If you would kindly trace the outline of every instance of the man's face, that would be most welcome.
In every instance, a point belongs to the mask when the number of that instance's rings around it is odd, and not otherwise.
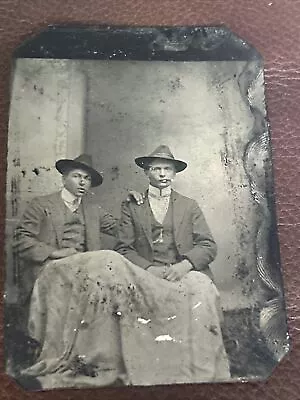
[[[167,187],[171,185],[172,181],[175,177],[176,173],[174,164],[170,161],[164,160],[156,160],[151,162],[149,169],[145,170],[145,174],[148,176],[150,184],[155,187],[162,189]]]
[[[65,188],[66,189],[75,196],[77,197],[81,197],[86,194],[89,190],[91,186],[91,175],[84,170],[80,169],[74,169],[70,171],[63,175],[63,184]]]

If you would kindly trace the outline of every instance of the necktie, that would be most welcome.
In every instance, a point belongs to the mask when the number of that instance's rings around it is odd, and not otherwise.
[[[78,210],[79,206],[79,198],[78,198],[74,199],[74,200],[72,204],[72,208],[73,212],[76,212]]]

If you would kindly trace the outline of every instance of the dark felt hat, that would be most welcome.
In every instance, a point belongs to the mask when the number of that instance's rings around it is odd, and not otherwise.
[[[168,146],[164,145],[161,145],[155,149],[152,153],[147,156],[139,157],[135,159],[135,163],[140,167],[144,169],[154,160],[161,159],[171,161],[173,162],[175,166],[176,172],[180,172],[184,170],[187,166],[187,163],[183,161],[175,159],[174,155],[173,155]]]
[[[85,154],[81,154],[81,155],[74,159],[61,159],[57,161],[55,165],[57,170],[62,174],[71,169],[78,169],[76,168],[82,169],[88,172],[91,176],[91,186],[94,187],[101,185],[103,181],[103,178],[101,174],[93,168],[92,157],[89,155]]]

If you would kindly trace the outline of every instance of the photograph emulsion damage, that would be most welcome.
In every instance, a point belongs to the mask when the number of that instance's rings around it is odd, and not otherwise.
[[[276,227],[269,130],[266,118],[262,61],[259,57],[228,60],[222,55],[220,59],[167,61],[166,56],[152,61],[106,59],[16,58],[13,74],[8,139],[6,238],[5,336],[6,371],[24,387],[34,390],[64,387],[89,387],[213,382],[266,379],[289,349]],[[216,30],[187,44],[217,51]],[[168,38],[165,47],[169,52],[173,42]],[[226,40],[226,30],[219,29],[220,37]],[[158,44],[163,47],[163,29]],[[240,39],[229,36],[236,44]]]

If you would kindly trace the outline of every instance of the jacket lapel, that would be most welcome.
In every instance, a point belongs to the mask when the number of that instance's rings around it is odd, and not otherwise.
[[[186,210],[186,202],[184,201],[184,197],[180,195],[180,194],[173,190],[172,189],[171,199],[173,207],[173,216],[174,236],[175,240],[177,239],[180,232],[180,230],[182,223]]]
[[[171,198],[170,201],[172,202],[173,210],[173,219],[174,233],[175,241],[178,236],[180,232],[180,228],[186,211],[187,206],[183,196],[182,196],[176,191],[172,190]],[[152,241],[151,224],[152,218],[150,206],[148,200],[148,190],[145,194],[146,196],[146,200],[143,205],[138,206],[134,204],[134,209],[138,220],[142,228],[143,229],[151,247],[152,247]]]
[[[57,192],[59,193],[55,193],[51,199],[49,199],[49,209],[48,211],[50,215],[56,235],[57,239],[58,247],[60,248],[62,244],[63,230],[65,215],[64,208],[65,206],[61,197],[61,192]]]
[[[144,232],[151,247],[152,247],[152,241],[151,224],[152,214],[151,216],[151,211],[148,199],[148,191],[146,191],[145,196],[145,200],[143,204],[138,206],[135,203],[134,208],[135,212],[137,216],[137,219]]]
[[[96,206],[85,198],[83,198],[82,203],[84,217],[85,221],[86,237],[86,244],[88,250],[94,250],[100,248],[100,234],[99,219],[98,210]]]

